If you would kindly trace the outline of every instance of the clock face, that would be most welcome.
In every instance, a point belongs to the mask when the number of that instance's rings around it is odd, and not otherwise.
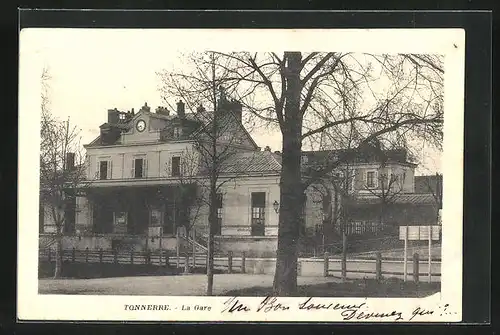
[[[140,132],[144,131],[146,127],[146,124],[144,120],[139,120],[136,125],[137,130]]]

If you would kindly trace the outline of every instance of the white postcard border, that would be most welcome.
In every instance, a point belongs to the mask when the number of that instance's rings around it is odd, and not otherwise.
[[[95,33],[104,34],[157,34],[165,40],[165,34],[169,34],[169,46],[181,49],[251,50],[260,51],[268,50],[335,51],[362,51],[390,53],[402,52],[413,53],[439,53],[445,55],[445,112],[442,168],[444,177],[442,218],[443,224],[441,293],[425,298],[314,298],[318,303],[363,304],[367,312],[382,312],[400,311],[404,316],[402,321],[409,321],[416,308],[434,312],[415,317],[410,321],[435,321],[452,322],[461,320],[462,300],[462,247],[463,141],[465,32],[461,29],[379,29],[261,30],[173,30],[103,30],[73,29],[75,34]],[[38,203],[39,177],[38,173],[40,108],[40,75],[44,61],[39,55],[45,37],[56,38],[65,29],[23,29],[20,36],[19,116],[18,243],[18,319],[23,320],[96,320],[161,321],[325,321],[329,322],[344,321],[340,311],[304,311],[296,307],[306,298],[279,298],[281,302],[293,307],[289,311],[264,313],[255,310],[263,298],[253,297],[238,298],[251,307],[252,311],[241,313],[221,313],[225,301],[230,297],[117,296],[39,295],[37,282],[38,246]],[[187,302],[191,305],[210,306],[211,311],[153,310],[126,310],[125,305],[158,305],[181,306]]]

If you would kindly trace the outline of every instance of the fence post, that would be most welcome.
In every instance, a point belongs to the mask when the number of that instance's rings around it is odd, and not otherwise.
[[[189,273],[189,255],[186,255],[185,257],[184,272],[184,273],[188,274],[186,273]]]
[[[101,247],[99,250],[99,262],[102,263],[103,261],[103,250]]]
[[[51,254],[51,250],[49,246],[48,251],[48,262],[51,263],[51,257],[52,259]]]
[[[347,268],[346,264],[347,260],[346,261],[347,247],[347,234],[344,230],[343,233],[342,238],[343,236],[342,243],[342,251],[341,268],[341,272],[342,282],[346,282],[347,272]]]
[[[325,252],[324,255],[324,277],[328,277],[329,273],[329,256],[328,252]]]
[[[168,267],[169,265],[169,257],[168,253],[165,253],[164,257],[165,261],[165,266]]]
[[[88,263],[89,252],[89,248],[87,247],[86,246],[85,255],[85,262]]]
[[[302,263],[298,258],[297,263],[297,276],[301,276],[302,274]]]
[[[118,253],[116,249],[114,251],[113,249],[114,263],[117,264],[118,262]]]
[[[231,274],[232,272],[233,256],[232,251],[228,251],[228,273]]]
[[[76,251],[75,247],[72,248],[71,260],[74,264],[76,256]]]
[[[241,273],[246,273],[246,256],[245,252],[242,252],[241,270]]]
[[[179,268],[180,266],[180,234],[179,229],[177,229],[176,234],[176,267]]]
[[[413,275],[415,284],[418,284],[419,282],[419,255],[418,253],[414,253],[413,258]]]
[[[145,260],[147,265],[149,265],[151,262],[151,251],[148,249],[145,254]]]
[[[192,242],[193,240],[192,247],[193,258],[192,262],[193,262],[192,266],[193,270],[196,266],[196,232],[194,228],[194,226],[191,233],[192,235]]]
[[[135,250],[131,249],[130,258],[130,263],[133,264],[134,264],[134,251]]]
[[[379,283],[382,279],[382,257],[381,252],[377,252],[376,255],[376,279]]]

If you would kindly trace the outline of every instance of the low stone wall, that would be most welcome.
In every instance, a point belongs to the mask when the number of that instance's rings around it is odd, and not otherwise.
[[[90,250],[97,250],[101,249],[105,250],[109,250],[113,249],[113,240],[118,249],[138,251],[143,251],[147,248],[152,251],[159,250],[161,245],[161,249],[165,250],[176,251],[176,238],[172,237],[164,237],[160,239],[156,237],[152,239],[141,236],[125,236],[121,237],[105,236],[64,236],[62,240],[62,248],[65,250],[70,250],[74,248],[78,250],[84,250],[88,248]],[[53,239],[48,236],[40,236],[40,241],[39,245],[43,245],[48,240]],[[56,248],[56,244],[54,243],[49,247],[53,250]]]
[[[218,238],[216,243],[221,253],[225,253],[232,251],[236,255],[245,252],[248,257],[275,257],[277,248],[277,237],[260,237],[238,236],[231,237],[225,236],[222,238]]]

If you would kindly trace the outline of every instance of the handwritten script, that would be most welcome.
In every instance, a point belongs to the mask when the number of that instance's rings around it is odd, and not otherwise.
[[[245,302],[245,298],[239,297],[232,297],[226,300],[223,305],[222,313],[246,313],[250,312],[267,313],[296,311],[301,312],[328,311],[337,312],[342,321],[372,321],[376,320],[387,321],[417,321],[428,316],[438,314],[442,316],[448,305],[440,306],[436,309],[428,309],[421,307],[417,307],[410,312],[406,311],[402,311],[395,308],[391,309],[390,307],[385,310],[374,310],[369,307],[366,302],[355,303],[349,304],[336,302],[335,300],[325,302],[325,299],[317,299],[310,297],[304,298],[300,298],[299,302],[289,303],[278,297],[269,296],[261,300],[258,304]]]

